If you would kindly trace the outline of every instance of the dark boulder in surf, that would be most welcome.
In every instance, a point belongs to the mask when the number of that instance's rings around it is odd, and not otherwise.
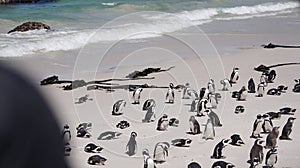
[[[46,30],[50,30],[50,26],[47,25],[43,23],[39,22],[26,22],[22,24],[14,28],[14,29],[9,31],[8,34],[14,32],[23,32],[31,30],[40,30],[44,29]]]

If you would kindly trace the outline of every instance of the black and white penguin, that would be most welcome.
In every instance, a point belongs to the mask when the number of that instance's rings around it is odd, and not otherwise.
[[[144,166],[142,167],[147,168],[156,168],[155,162],[154,161],[150,156],[148,149],[144,149],[142,153],[142,154],[144,158]]]
[[[294,114],[296,111],[297,110],[289,107],[284,107],[280,109],[279,112],[284,115],[294,115]]]
[[[204,116],[205,109],[206,111],[207,109],[208,100],[206,98],[202,98],[204,99],[201,99],[197,105],[199,106],[196,108],[197,112],[197,116]]]
[[[208,83],[207,88],[209,93],[215,93],[215,87],[214,80],[212,79],[210,79]]]
[[[196,162],[192,162],[188,164],[187,168],[201,168],[200,164]]]
[[[190,133],[194,135],[196,134],[200,134],[201,132],[200,125],[194,116],[191,116],[189,120],[190,128]]]
[[[234,84],[238,81],[239,77],[239,68],[238,67],[234,67],[231,74],[230,79],[230,83]]]
[[[251,137],[254,138],[261,138],[261,135],[260,134],[262,130],[263,121],[263,117],[259,114],[258,114],[256,119],[253,125],[253,131]]]
[[[210,157],[213,159],[221,159],[223,158],[224,160],[225,156],[222,155],[222,151],[227,145],[230,141],[230,139],[222,139],[215,147],[213,153],[214,154]]]
[[[213,163],[212,168],[234,168],[235,166],[233,164],[223,161],[217,161]]]
[[[77,130],[77,136],[76,134],[77,137],[86,138],[90,138],[91,136],[91,134],[86,130],[88,129],[81,128]]]
[[[93,143],[91,143],[87,144],[84,148],[84,151],[88,153],[99,153],[104,149],[102,147],[97,145]]]
[[[255,85],[253,78],[250,78],[248,82],[248,93],[255,93],[256,92]]]
[[[207,123],[206,123],[202,138],[202,139],[209,140],[207,139],[214,140],[215,136],[215,131],[214,126],[211,119],[209,117],[207,120]]]
[[[199,109],[199,104],[200,100],[198,99],[196,99],[192,101],[190,111],[193,112],[197,111],[198,107]]]
[[[189,147],[192,142],[192,140],[187,138],[188,139],[176,139],[171,141],[171,142],[173,146],[182,147]]]
[[[277,156],[278,152],[277,154],[277,149],[275,148],[273,148],[269,150],[266,155],[265,164],[267,168],[273,168],[274,166],[277,162],[278,157]]]
[[[126,105],[126,101],[124,100],[118,100],[118,101],[114,103],[112,113],[112,115],[119,115],[123,114],[123,109],[124,109]]]
[[[236,105],[235,112],[233,113],[240,114],[238,113],[243,113],[245,110],[244,106],[240,105],[238,105],[237,107]]]
[[[210,109],[209,109],[205,110],[205,111],[210,119],[211,119],[211,121],[214,127],[222,127],[222,125],[219,118],[217,114]]]
[[[189,94],[187,93],[191,90],[190,85],[189,83],[186,83],[183,90],[183,94],[182,99],[189,99]]]
[[[168,149],[170,148],[170,144],[167,142],[159,142],[155,145],[153,157],[155,163],[159,163],[160,164],[166,162],[166,157],[168,157]]]
[[[106,131],[102,133],[98,136],[97,140],[109,140],[118,139],[122,134],[122,133],[114,131]]]
[[[105,165],[105,163],[107,160],[107,159],[99,155],[94,155],[90,157],[89,157],[87,162],[89,163],[87,164],[94,165]]]
[[[66,124],[63,129],[62,132],[63,141],[65,145],[69,145],[71,140],[71,134],[69,126]]]
[[[265,148],[268,149],[275,148],[277,144],[277,139],[279,135],[279,128],[281,127],[273,127],[272,131],[270,132],[266,138],[266,144]]]
[[[267,87],[268,82],[267,84],[267,77],[266,73],[262,73],[261,77],[260,78],[260,83],[263,83],[265,87],[266,85]]]
[[[208,96],[209,92],[207,88],[204,87],[200,89],[199,98],[199,100],[206,99],[208,99]]]
[[[257,139],[258,140],[255,140],[254,144],[251,149],[250,152],[250,164],[251,164],[250,168],[254,167],[257,164],[261,164],[263,160],[264,155],[263,152],[263,148],[262,143],[265,141],[261,140]]]
[[[143,110],[146,110],[147,111],[143,120],[141,121],[144,122],[153,122],[156,116],[155,115],[155,108],[156,104],[154,100],[153,99],[150,99],[146,100],[143,106]]]
[[[132,98],[133,98],[133,103],[131,104],[140,104],[141,91],[142,93],[143,89],[142,88],[138,88],[134,90]]]
[[[260,83],[259,85],[258,83],[257,91],[258,95],[257,93],[257,97],[263,97],[264,91],[265,91],[265,87],[264,83]]]
[[[268,114],[264,114],[263,117],[264,118],[263,121],[264,119],[262,127],[264,133],[268,133],[272,131],[273,127],[273,123],[270,115]]]
[[[193,100],[199,99],[199,96],[196,90],[190,89],[187,91],[187,95]]]
[[[237,100],[241,101],[245,101],[246,100],[248,91],[247,91],[245,86],[243,86],[239,91]]]
[[[76,130],[83,129],[88,130],[92,128],[92,123],[90,122],[86,122],[84,123],[80,123],[76,128]]]
[[[215,93],[209,93],[208,96],[208,102],[210,103],[211,107],[211,108],[216,109],[218,104],[218,99]]]
[[[157,126],[157,130],[160,131],[166,131],[168,127],[169,124],[168,115],[164,114],[163,115],[158,121]]]
[[[175,118],[170,118],[169,121],[169,126],[178,127],[179,125],[179,120]]]
[[[172,83],[170,83],[169,86],[166,96],[166,99],[168,103],[172,103],[173,105],[175,97],[174,90],[174,84]]]
[[[232,84],[229,79],[226,78],[220,81],[220,82],[223,86],[222,91],[228,91],[230,87],[231,89],[232,85]]]
[[[292,131],[293,123],[296,118],[292,117],[289,117],[286,124],[284,125],[281,136],[278,138],[281,140],[293,140],[289,137]]]
[[[137,151],[137,140],[136,142],[137,133],[135,132],[131,132],[131,135],[129,140],[126,146],[126,153],[130,156],[135,155]]]
[[[129,127],[131,125],[125,120],[123,120],[119,122],[116,126],[117,128],[124,129]]]
[[[230,139],[230,144],[236,146],[240,146],[244,144],[244,143],[241,137],[239,136],[241,135],[235,134],[234,134],[230,137],[231,141]]]
[[[276,71],[275,70],[271,70],[267,75],[267,82],[269,83],[273,83],[276,77]]]

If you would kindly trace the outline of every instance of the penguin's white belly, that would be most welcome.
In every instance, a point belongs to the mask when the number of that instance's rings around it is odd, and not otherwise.
[[[256,129],[254,131],[254,135],[259,135],[261,133],[262,129],[262,122],[259,122],[257,125]]]
[[[265,131],[270,132],[271,132],[273,128],[269,121],[265,121],[264,125]]]
[[[205,128],[204,135],[203,133],[203,138],[208,139],[214,139],[214,135],[215,137],[214,133],[214,129],[212,124],[207,124]]]
[[[261,95],[264,94],[264,90],[263,87],[259,87],[257,92],[259,92],[257,93]]]
[[[272,154],[267,161],[267,165],[271,166],[276,164],[276,155],[274,154]]]
[[[189,122],[190,126],[190,130],[193,134],[195,132],[195,128],[193,122]]]
[[[240,98],[240,99],[245,100],[247,98],[247,94],[245,90],[244,92],[241,93]]]
[[[161,147],[157,147],[155,153],[155,155],[154,160],[157,161],[165,161],[165,158],[163,149]]]
[[[170,101],[174,101],[173,91],[170,89],[168,91],[168,100]]]

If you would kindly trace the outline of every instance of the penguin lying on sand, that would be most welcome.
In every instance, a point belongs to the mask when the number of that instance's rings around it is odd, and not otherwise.
[[[173,146],[182,147],[189,147],[192,141],[191,139],[174,139],[176,140],[172,140],[171,142]]]

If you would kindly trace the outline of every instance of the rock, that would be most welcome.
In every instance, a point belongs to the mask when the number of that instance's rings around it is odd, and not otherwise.
[[[9,31],[8,34],[14,32],[23,32],[31,30],[42,30],[40,29],[50,30],[50,26],[47,25],[43,23],[39,22],[28,22],[24,23],[18,26],[12,30]]]
[[[52,0],[0,0],[0,4],[10,4],[25,3],[39,3],[48,2]]]

